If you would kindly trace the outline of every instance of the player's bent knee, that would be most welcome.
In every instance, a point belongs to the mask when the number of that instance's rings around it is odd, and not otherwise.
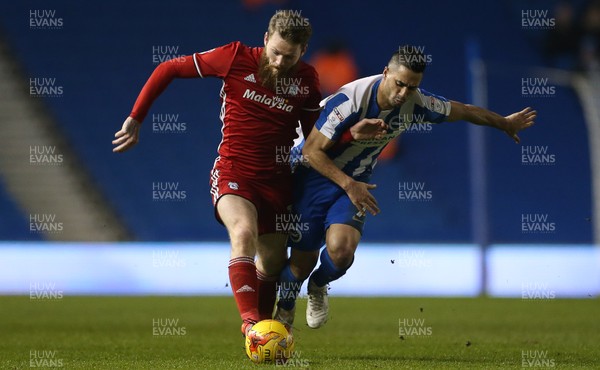
[[[233,229],[230,232],[230,237],[236,241],[244,244],[248,243],[252,243],[252,244],[256,243],[257,239],[257,233],[250,227],[242,225],[231,228]]]
[[[354,259],[354,249],[350,246],[339,248],[333,250],[328,250],[329,255],[336,267],[341,268],[345,268],[351,265]]]
[[[354,257],[354,253],[356,249],[356,245],[350,240],[346,238],[331,238],[327,245],[327,251],[331,259],[337,268],[344,268],[349,266],[353,261]]]
[[[360,234],[356,230],[346,226],[345,224],[338,228],[330,228],[330,232],[328,232],[326,245],[329,256],[337,268],[345,268],[351,265],[353,261],[356,248],[360,239]],[[356,231],[354,232],[347,232],[349,231]]]

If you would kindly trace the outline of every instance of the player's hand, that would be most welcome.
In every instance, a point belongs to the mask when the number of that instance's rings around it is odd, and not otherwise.
[[[373,215],[377,215],[380,211],[377,204],[375,197],[371,194],[369,190],[376,188],[376,184],[369,184],[362,182],[353,180],[349,184],[345,189],[350,199],[354,205],[358,208],[360,212],[364,213],[367,211]]]
[[[115,137],[116,139],[112,141],[113,145],[117,146],[113,148],[113,152],[123,152],[129,149],[135,145],[139,140],[139,131],[141,123],[134,119],[129,116],[124,122],[122,126],[121,130],[115,133]]]
[[[520,139],[517,134],[522,130],[532,126],[537,115],[536,111],[529,107],[527,107],[521,111],[517,112],[505,117],[506,119],[506,125],[503,130],[517,143],[520,143]]]
[[[379,119],[371,119],[365,118],[360,121],[354,125],[350,129],[351,133],[354,140],[380,139],[386,134],[388,126],[383,120]]]

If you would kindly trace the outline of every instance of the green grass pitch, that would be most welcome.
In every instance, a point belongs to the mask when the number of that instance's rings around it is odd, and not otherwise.
[[[600,304],[598,299],[569,300],[553,299],[542,300],[443,298],[351,298],[331,297],[330,321],[320,330],[309,329],[305,324],[304,311],[307,301],[300,298],[295,328],[296,352],[288,367],[319,369],[427,369],[600,368]],[[65,296],[61,298],[34,300],[21,296],[0,297],[0,369],[14,369],[60,367],[67,369],[242,369],[275,368],[275,365],[254,365],[246,358],[240,328],[240,321],[232,297],[81,297]]]

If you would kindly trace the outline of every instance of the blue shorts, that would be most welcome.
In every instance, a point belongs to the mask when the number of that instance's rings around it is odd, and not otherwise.
[[[358,215],[359,211],[350,200],[346,192],[332,181],[321,175],[315,170],[300,166],[293,175],[293,217],[295,226],[289,237],[289,245],[293,248],[304,251],[310,251],[319,250],[324,243],[327,229],[333,224],[344,224],[354,227],[362,234],[366,215]]]

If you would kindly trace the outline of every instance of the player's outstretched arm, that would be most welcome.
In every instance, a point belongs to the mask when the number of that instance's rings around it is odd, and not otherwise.
[[[113,148],[113,152],[123,152],[129,149],[135,145],[139,140],[139,131],[141,123],[134,119],[129,116],[124,122],[122,126],[121,130],[115,133],[115,140],[111,141],[113,145],[117,146]]]
[[[306,140],[303,149],[303,155],[308,161],[311,167],[332,181],[345,190],[353,204],[360,210],[366,210],[375,215],[380,212],[375,198],[369,191],[377,186],[375,185],[357,181],[340,170],[328,156],[326,150],[332,147],[335,143],[320,132],[315,126]]]
[[[111,143],[118,146],[114,147],[112,152],[122,152],[127,150],[134,146],[139,140],[139,130],[142,122],[156,98],[166,89],[173,79],[178,78],[198,78],[200,76],[194,62],[194,55],[166,61],[158,65],[142,89],[129,116],[123,124],[121,130],[115,133],[115,140]]]
[[[537,115],[536,111],[529,107],[504,117],[496,113],[483,108],[455,101],[451,101],[451,110],[447,120],[449,122],[461,120],[467,121],[474,124],[494,127],[507,133],[516,143],[520,143],[520,139],[517,134],[522,130],[532,126]]]

